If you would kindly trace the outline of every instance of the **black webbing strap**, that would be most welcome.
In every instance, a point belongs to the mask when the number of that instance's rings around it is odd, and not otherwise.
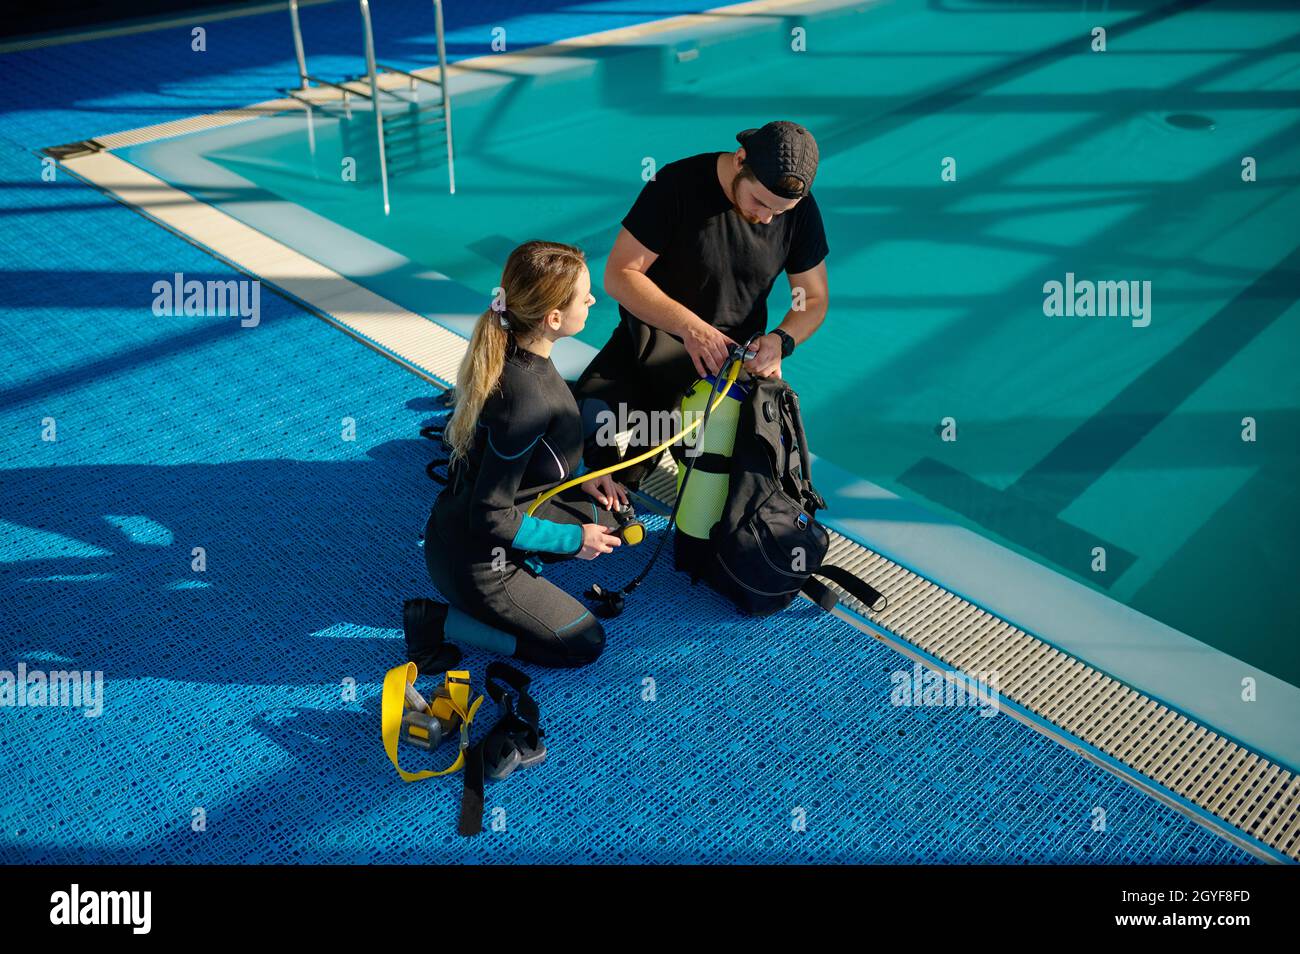
[[[484,773],[482,748],[483,744],[481,739],[467,750],[463,769],[464,781],[458,831],[461,836],[470,837],[479,834],[482,830]]]
[[[451,477],[450,460],[450,453],[446,457],[433,459],[426,467],[426,473],[429,478],[443,486],[448,486]],[[445,440],[445,423],[436,423],[421,428],[419,433],[421,437],[438,443],[444,451],[450,452],[450,447]],[[447,467],[446,475],[439,473],[437,469]]]
[[[507,663],[497,661],[489,664],[486,674],[486,690],[490,698],[503,709],[500,719],[487,734],[467,750],[464,768],[464,785],[458,829],[460,835],[470,837],[481,833],[484,801],[484,748],[489,739],[500,734],[523,733],[532,747],[536,747],[543,732],[539,726],[540,712],[538,705],[527,691],[531,678]]]
[[[725,475],[730,475],[732,467],[731,458],[715,452],[702,452],[690,453],[679,443],[671,446],[669,450],[673,458],[679,463],[685,463],[687,459],[693,458],[695,469],[709,473]]]
[[[817,511],[826,509],[826,502],[813,486],[811,478],[811,459],[799,409],[797,393],[791,387],[783,393],[788,404],[794,437],[799,452],[800,474],[800,494],[805,510],[814,517]]]
[[[517,730],[525,728],[535,735],[541,735],[539,706],[527,691],[531,678],[507,663],[496,661],[489,664],[486,675],[486,687],[489,697],[500,706],[504,704],[502,723],[508,719],[513,723],[509,728]]]
[[[813,572],[827,578],[838,585],[873,612],[878,612],[887,607],[888,601],[879,591],[844,568],[834,565],[823,565]],[[810,576],[801,591],[829,612],[839,600],[835,593],[814,577]]]

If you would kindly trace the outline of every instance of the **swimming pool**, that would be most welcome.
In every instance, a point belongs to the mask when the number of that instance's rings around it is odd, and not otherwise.
[[[794,3],[795,14],[750,9],[600,43],[586,37],[522,57],[477,57],[455,76],[458,193],[449,197],[437,139],[412,171],[392,176],[390,215],[381,208],[370,118],[359,104],[352,120],[295,110],[194,133],[109,136],[116,154],[233,216],[403,307],[463,333],[497,280],[502,257],[518,241],[541,234],[583,244],[597,272],[647,165],[730,143],[733,131],[788,112],[817,131],[825,157],[817,188],[831,239],[832,316],[786,371],[802,394],[833,526],[1059,647],[1294,769],[1297,753],[1294,660],[1278,634],[1287,624],[1287,587],[1263,585],[1283,575],[1295,516],[1283,492],[1252,500],[1249,532],[1227,559],[1205,543],[1237,526],[1210,490],[1252,466],[1269,482],[1295,464],[1293,382],[1280,372],[1296,351],[1285,216],[1294,214],[1294,145],[1285,122],[1295,94],[1276,90],[1296,64],[1285,43],[1262,49],[1250,17],[1213,8],[1108,13],[1001,11],[987,5],[856,4]],[[1151,281],[1152,319],[1045,315],[1045,282]],[[1209,173],[1243,148],[1268,159],[1269,176],[1230,192]],[[614,318],[608,300],[596,306],[583,349],[602,342]],[[1252,401],[1272,437],[1242,442],[1240,419]],[[1156,610],[1143,601],[1166,573],[1185,589]],[[1231,447],[1207,444],[1206,427],[1235,420]],[[1259,705],[1241,706],[1241,674],[1261,680]],[[1108,27],[1108,52],[1088,51],[1090,23]],[[1180,213],[1190,194],[1205,197],[1197,215]],[[1105,548],[1106,572],[1093,572],[1094,547]],[[343,179],[344,159],[355,160],[356,182]],[[1084,562],[1064,560],[1087,543]]]
[[[785,372],[801,392],[814,448],[824,457],[1289,683],[1300,684],[1300,641],[1283,637],[1300,611],[1290,560],[1299,523],[1299,335],[1293,226],[1300,214],[1295,37],[1300,15],[1274,13],[1271,34],[1253,29],[1258,15],[1221,5],[1086,14],[898,2],[813,11],[803,18],[751,18],[662,43],[577,50],[553,57],[526,79],[493,77],[455,98],[458,193],[450,195],[433,139],[426,159],[391,180],[392,210],[386,217],[378,193],[372,119],[361,105],[348,120],[315,113],[310,141],[302,114],[288,114],[128,148],[119,154],[408,308],[429,316],[478,311],[497,281],[505,252],[527,237],[546,236],[583,245],[597,274],[647,165],[729,145],[734,131],[776,116],[799,118],[817,133],[825,157],[817,186],[830,238],[831,315]],[[1089,283],[1136,283],[1127,313],[1109,317],[1046,313],[1049,281],[1081,294]],[[612,301],[600,300],[582,339],[598,347],[617,318]],[[1107,51],[1093,52],[1088,30],[1109,26]],[[770,311],[783,314],[789,292],[778,282]],[[1243,156],[1257,160],[1258,181],[1242,181]],[[355,159],[357,182],[342,179],[345,159]]]

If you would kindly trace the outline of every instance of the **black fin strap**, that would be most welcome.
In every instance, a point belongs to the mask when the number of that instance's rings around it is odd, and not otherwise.
[[[529,730],[531,743],[536,744],[536,738],[545,734],[540,727],[540,711],[536,702],[527,691],[532,679],[519,670],[503,662],[497,661],[489,664],[486,676],[486,689],[491,699],[505,709],[498,726],[509,724],[507,730],[522,728]]]

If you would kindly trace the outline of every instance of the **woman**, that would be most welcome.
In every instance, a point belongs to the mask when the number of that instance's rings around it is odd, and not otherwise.
[[[429,576],[451,606],[424,599],[407,602],[405,617],[408,657],[423,669],[436,667],[444,637],[546,666],[577,667],[594,661],[604,648],[605,634],[598,620],[573,597],[540,576],[544,563],[576,556],[590,561],[620,545],[611,511],[627,502],[626,489],[607,475],[551,497],[532,517],[524,513],[539,493],[583,473],[583,424],[571,390],[549,358],[555,341],[581,331],[594,300],[583,252],[571,246],[533,240],[513,250],[502,273],[504,307],[487,310],[478,320],[457,377],[455,408],[443,436],[451,448],[448,486],[437,499],[426,528],[424,549]]]

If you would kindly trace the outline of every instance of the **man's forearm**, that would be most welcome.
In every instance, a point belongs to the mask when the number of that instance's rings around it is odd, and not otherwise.
[[[828,301],[808,301],[804,308],[799,310],[792,309],[786,313],[778,327],[792,337],[796,344],[804,343],[819,328],[826,316],[828,309]]]
[[[607,277],[606,291],[636,317],[647,324],[683,339],[692,324],[702,319],[689,309],[669,297],[650,279],[643,273],[633,270],[623,269]]]

